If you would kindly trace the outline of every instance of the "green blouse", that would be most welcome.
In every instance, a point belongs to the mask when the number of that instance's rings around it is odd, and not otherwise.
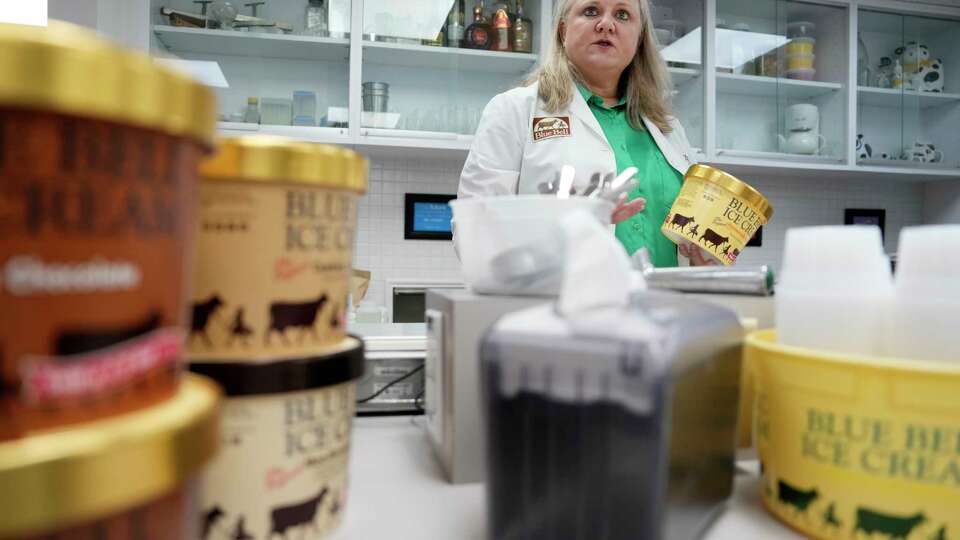
[[[598,122],[614,152],[618,173],[632,166],[639,170],[636,177],[640,184],[628,194],[630,201],[640,196],[646,199],[646,209],[616,226],[616,236],[631,255],[641,247],[646,246],[655,267],[674,267],[678,265],[676,245],[661,233],[660,228],[680,190],[684,177],[670,165],[648,131],[631,127],[627,119],[625,99],[610,107],[605,106],[602,99],[581,85],[577,86]]]

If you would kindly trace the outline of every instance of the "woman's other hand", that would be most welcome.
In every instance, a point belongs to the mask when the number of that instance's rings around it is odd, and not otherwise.
[[[704,254],[700,248],[685,243],[681,243],[678,248],[679,252],[690,261],[690,266],[701,266],[718,265],[717,261],[704,255]]]
[[[620,197],[612,214],[611,221],[614,225],[625,221],[645,209],[646,201],[644,198],[640,197],[632,200],[628,200],[628,196],[625,192]]]

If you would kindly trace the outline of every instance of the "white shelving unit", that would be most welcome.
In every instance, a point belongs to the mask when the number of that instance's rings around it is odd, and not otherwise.
[[[671,75],[672,80],[674,85],[678,87],[683,85],[688,82],[689,82],[698,77],[702,74],[702,71],[698,69],[675,67],[669,67],[668,71]]]
[[[924,165],[895,162],[856,162],[850,147],[865,113],[875,125],[895,116],[897,110],[919,111],[919,123],[936,132],[947,132],[960,112],[960,93],[950,72],[947,93],[927,93],[855,86],[856,69],[841,66],[857,63],[856,36],[836,40],[836,27],[859,32],[855,17],[865,9],[960,21],[960,7],[922,5],[900,0],[814,0],[815,3],[789,2],[788,17],[795,18],[818,12],[815,5],[836,6],[841,17],[823,18],[831,38],[818,41],[818,80],[810,81],[717,72],[718,58],[709,49],[695,65],[667,68],[676,89],[674,103],[692,141],[703,149],[702,161],[760,174],[825,174],[837,179],[880,177],[922,181],[960,179],[960,168],[949,168],[960,156],[947,153],[946,164]],[[353,0],[353,30],[350,38],[324,38],[293,34],[258,33],[175,27],[164,24],[151,24],[153,47],[181,57],[220,61],[232,87],[221,93],[226,101],[226,112],[238,112],[246,102],[246,96],[284,97],[295,89],[318,90],[319,106],[350,107],[350,128],[336,128],[220,123],[220,132],[227,135],[256,132],[377,151],[461,155],[471,147],[473,136],[441,132],[373,129],[360,125],[360,85],[368,80],[390,82],[390,108],[409,119],[416,111],[455,106],[459,98],[476,110],[493,94],[515,84],[539,62],[538,54],[506,53],[364,40],[362,19],[366,0]],[[759,145],[730,145],[713,131],[717,125],[742,125],[738,132],[754,129],[748,119],[762,113],[770,123],[773,109],[804,101],[819,105],[823,123],[833,124],[826,135],[838,155],[800,156],[776,152],[775,136]],[[762,28],[759,0],[728,0],[726,15],[717,12],[722,0],[674,0],[690,31],[699,30],[703,40],[714,40],[717,18],[747,17],[754,31],[777,31]],[[543,52],[551,44],[545,28],[553,12],[553,0],[535,2],[538,24],[535,49]],[[894,32],[882,19],[866,22],[865,32]],[[134,0],[151,4],[152,23],[160,22],[153,6],[180,0]],[[929,32],[942,32],[943,23],[931,21]],[[936,55],[950,54],[941,42],[936,42]],[[849,60],[837,60],[837,55],[846,53]],[[902,128],[918,129],[913,123]]]
[[[777,152],[749,151],[745,150],[723,149],[717,149],[717,156],[721,156],[751,160],[767,160],[780,162],[783,161],[793,161],[798,163],[821,164],[838,164],[843,165],[844,159],[839,157],[826,155],[806,155]]]
[[[165,25],[154,25],[153,30],[159,41],[174,53],[195,53],[211,55],[226,55],[323,61],[345,61],[349,59],[350,42],[346,39],[326,38],[296,35],[245,32],[178,27]]]
[[[348,130],[343,128],[257,124],[236,122],[218,122],[218,129],[221,134],[228,136],[236,136],[254,133],[288,137],[304,141],[339,144],[350,144],[351,140]]]
[[[899,107],[904,103],[916,103],[918,107],[922,109],[952,105],[960,105],[960,94],[952,93],[945,93],[923,92],[918,91],[868,87],[859,86],[858,91],[858,99],[860,104],[864,106],[893,108]]]
[[[726,94],[733,94],[766,97],[770,98],[778,96],[792,100],[810,99],[840,91],[844,86],[838,83],[798,80],[792,79],[724,73],[717,73],[717,87],[719,92]]]
[[[526,73],[537,63],[538,56],[534,54],[503,52],[417,45],[363,41],[363,54],[364,62],[397,66],[434,69],[454,69],[468,66],[471,71],[506,73]]]

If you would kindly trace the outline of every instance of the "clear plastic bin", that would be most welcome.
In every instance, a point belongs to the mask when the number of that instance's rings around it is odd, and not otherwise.
[[[603,199],[574,196],[564,200],[552,195],[518,195],[463,199],[451,201],[459,254],[465,282],[477,293],[488,294],[555,295],[559,292],[563,267],[563,236],[560,226],[561,217],[577,209],[587,210],[602,223],[609,223],[614,204]]]
[[[488,538],[495,540],[595,540],[673,540],[697,538],[711,522],[732,492],[742,333],[737,317],[728,309],[668,292],[634,295],[629,308],[589,321],[590,334],[579,332],[549,304],[509,314],[493,325],[481,345],[487,451]]]

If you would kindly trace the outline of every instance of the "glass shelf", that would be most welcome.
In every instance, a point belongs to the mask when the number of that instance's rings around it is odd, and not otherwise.
[[[955,43],[960,31],[960,21],[927,16],[915,16],[860,8],[858,35],[858,119],[857,132],[861,143],[857,151],[857,163],[874,167],[906,167],[931,170],[960,170],[960,131],[956,127],[960,121],[960,75],[951,71],[960,69],[960,54]]]
[[[717,72],[716,76],[717,154],[721,155],[804,163],[845,163],[849,141],[847,123],[848,55],[827,53],[848,50],[848,9],[844,7],[785,0],[758,2],[754,0],[718,0],[715,42]]]

